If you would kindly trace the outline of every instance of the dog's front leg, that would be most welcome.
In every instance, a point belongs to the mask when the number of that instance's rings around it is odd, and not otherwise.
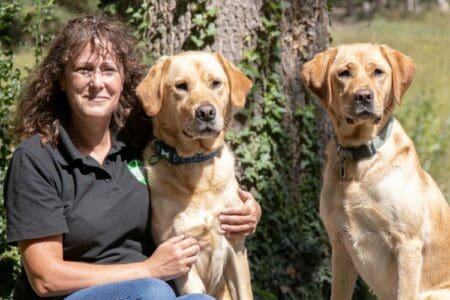
[[[197,270],[195,265],[193,265],[188,273],[182,276],[175,279],[175,282],[178,290],[181,295],[187,294],[198,293],[206,293],[206,288],[204,283],[200,277]]]
[[[336,239],[332,239],[332,285],[331,300],[351,300],[354,287],[356,281],[357,273],[350,256],[341,241]]]
[[[246,250],[243,239],[242,241],[230,241],[233,247],[230,247],[224,274],[228,290],[231,295],[233,300],[249,300],[253,299],[253,295],[252,291],[250,270]]]
[[[421,276],[423,259],[422,254],[423,244],[421,240],[417,239],[411,239],[400,243],[400,244],[397,248],[398,279],[397,300],[417,300],[419,295],[420,281]]]

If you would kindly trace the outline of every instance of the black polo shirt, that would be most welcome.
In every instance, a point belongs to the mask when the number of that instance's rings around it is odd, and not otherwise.
[[[59,143],[56,148],[49,144],[42,144],[37,134],[18,145],[11,160],[5,182],[4,193],[7,216],[7,242],[12,243],[22,240],[31,239],[59,234],[63,235],[64,260],[104,264],[137,262],[145,259],[152,253],[154,246],[151,236],[150,221],[151,216],[148,189],[142,177],[141,167],[139,169],[140,156],[122,142],[115,139],[103,165],[89,156],[83,156],[75,147],[66,131],[61,125]],[[16,299],[30,299],[34,295],[24,273],[16,286]]]

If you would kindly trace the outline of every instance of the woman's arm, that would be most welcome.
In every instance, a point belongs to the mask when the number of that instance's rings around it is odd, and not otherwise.
[[[221,224],[221,229],[225,231],[227,237],[232,238],[239,236],[246,236],[255,232],[262,215],[262,211],[260,206],[251,193],[238,189],[238,194],[244,205],[240,207],[233,207],[224,209],[219,216],[219,220]]]
[[[200,249],[196,240],[182,235],[174,237],[161,244],[147,260],[141,262],[125,264],[112,264],[106,265],[66,261],[63,258],[62,234],[36,239],[20,241],[19,248],[29,281],[37,294],[42,297],[65,295],[86,287],[109,283],[149,277],[158,278],[165,280],[171,279],[187,273],[196,259],[196,255]]]

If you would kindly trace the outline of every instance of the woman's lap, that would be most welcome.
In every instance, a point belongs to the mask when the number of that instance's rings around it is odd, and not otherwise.
[[[212,297],[205,294],[195,294],[187,295],[177,298],[171,287],[165,282],[158,279],[150,278],[107,284],[83,289],[72,294],[65,298],[65,300],[100,300],[104,299],[113,300],[148,300],[152,299],[165,300],[179,299],[184,300],[212,300]]]

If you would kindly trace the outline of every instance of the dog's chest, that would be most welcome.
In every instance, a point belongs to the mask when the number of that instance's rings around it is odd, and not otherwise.
[[[424,211],[411,208],[410,202],[416,202],[412,195],[419,195],[419,191],[413,192],[418,185],[416,177],[406,174],[401,167],[393,167],[388,171],[373,177],[366,176],[363,180],[347,181],[325,181],[321,198],[321,215],[331,235],[343,242],[358,272],[377,294],[389,298],[388,293],[394,290],[397,283],[396,248],[401,241],[403,237],[416,235],[416,232],[427,234],[421,226]]]
[[[420,186],[419,181],[415,176],[405,173],[401,167],[394,167],[390,171],[377,176],[358,181],[340,182],[333,188],[333,195],[327,195],[332,198],[332,205],[339,205],[342,218],[343,227],[355,245],[368,236],[371,241],[377,243],[376,237],[386,245],[390,249],[395,248],[403,236],[414,236],[418,230],[422,234],[420,230],[425,211],[423,207],[410,204],[421,202],[417,197],[421,192],[416,188]]]
[[[209,240],[211,235],[216,236],[223,236],[219,229],[218,217],[221,211],[226,207],[242,205],[237,193],[238,184],[234,174],[234,160],[230,151],[224,147],[220,156],[205,163],[197,163],[181,165],[173,165],[164,161],[147,168],[152,201],[152,230],[158,242],[166,239],[171,236],[184,233],[200,239]]]
[[[386,290],[393,290],[396,283],[395,257],[392,250],[391,242],[386,221],[378,208],[371,203],[367,201],[367,192],[361,190],[358,185],[352,186],[345,190],[337,185],[327,195],[322,192],[321,207],[321,216],[326,226],[331,239],[336,239],[343,243],[347,252],[350,256],[357,271],[375,292]],[[386,282],[392,283],[392,287],[387,287]]]
[[[237,199],[237,193],[230,187],[234,185],[237,189],[237,182],[236,185],[231,184],[220,193],[205,193],[200,196],[193,196],[188,206],[177,214],[174,219],[173,227],[176,233],[176,234],[185,233],[196,238],[201,239],[210,234],[217,236],[223,236],[219,228],[219,215],[224,208],[239,205],[241,200]]]

